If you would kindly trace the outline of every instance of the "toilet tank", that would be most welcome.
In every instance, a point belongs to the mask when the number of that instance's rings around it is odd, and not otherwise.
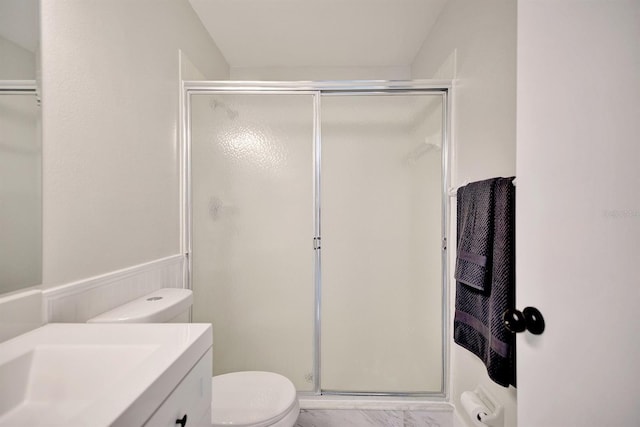
[[[188,289],[166,288],[162,288],[144,296],[108,311],[88,320],[87,323],[188,323],[189,319],[189,310],[193,302],[192,291]]]

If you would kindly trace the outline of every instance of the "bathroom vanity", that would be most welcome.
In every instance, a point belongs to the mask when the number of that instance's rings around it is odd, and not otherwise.
[[[210,324],[49,324],[0,344],[0,426],[43,426],[62,425],[103,426],[168,426],[185,425],[189,426],[210,425],[212,332]]]

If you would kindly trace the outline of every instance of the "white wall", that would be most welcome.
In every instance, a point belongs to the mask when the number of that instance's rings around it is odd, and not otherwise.
[[[31,80],[35,79],[36,73],[36,59],[34,53],[22,47],[7,39],[0,36],[0,80]]]
[[[412,78],[455,78],[453,126],[453,141],[454,149],[452,162],[451,185],[456,186],[477,180],[497,176],[511,176],[515,174],[516,35],[516,3],[509,0],[495,0],[479,2],[471,2],[463,0],[451,0],[446,6],[430,33],[412,65]],[[472,390],[479,384],[486,386],[505,406],[506,426],[516,426],[516,391],[512,388],[506,389],[495,384],[489,380],[485,367],[474,355],[458,346],[451,341],[451,392],[454,404],[459,407],[461,393],[466,390]],[[451,237],[455,236],[455,198],[452,202]],[[450,262],[455,254],[455,247],[450,247]],[[455,289],[452,285],[451,302],[453,308]],[[471,421],[463,414],[463,419],[471,426]]]
[[[393,67],[232,67],[230,80],[245,80],[308,81],[345,80],[407,80],[411,78],[411,71],[409,66],[397,66]]]
[[[42,56],[44,163],[43,167],[44,191],[44,278],[46,284],[61,283],[118,269],[178,253],[180,246],[179,213],[178,115],[179,95],[179,48],[210,79],[228,79],[228,65],[186,0],[63,0],[42,3]]]
[[[2,94],[0,98],[0,237],[0,294],[41,283],[42,238],[41,229],[41,146],[39,134],[40,112],[35,95],[12,95]]]
[[[41,174],[40,170],[41,156],[39,108],[34,95],[5,95],[0,95],[0,237],[0,294],[41,283]],[[0,80],[34,80],[36,75],[36,57],[34,53],[0,36]]]
[[[39,327],[44,323],[42,306],[43,302],[43,296],[41,290],[30,290],[7,294],[0,295],[0,343]]]

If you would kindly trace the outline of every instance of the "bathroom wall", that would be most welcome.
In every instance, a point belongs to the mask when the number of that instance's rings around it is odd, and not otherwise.
[[[208,79],[226,79],[229,75],[228,65],[186,0],[148,0],[138,1],[68,0],[42,3],[42,52],[44,163],[43,167],[44,197],[43,281],[47,285],[61,284],[177,254],[180,250],[178,109],[179,101],[179,50],[183,51]]]
[[[435,77],[455,79],[453,123],[453,132],[454,147],[452,159],[451,182],[452,186],[462,185],[468,182],[495,176],[511,176],[515,174],[516,30],[516,2],[508,0],[495,0],[479,2],[470,2],[462,0],[450,0],[430,33],[412,65],[412,75],[414,79]],[[472,390],[479,384],[485,385],[505,407],[506,426],[516,426],[516,392],[514,388],[505,389],[489,380],[485,367],[474,355],[458,346],[451,341],[451,393],[454,404],[459,407],[461,393],[466,390]],[[452,198],[451,237],[455,236],[455,199]],[[456,247],[450,246],[450,265],[452,265]],[[452,309],[456,289],[452,284],[450,297]],[[461,418],[469,425],[473,425],[465,413]]]
[[[0,296],[0,343],[39,327],[44,323],[43,308],[43,296],[41,290],[28,290],[5,294]]]
[[[42,257],[41,234],[41,147],[39,131],[40,122],[39,118],[40,112],[35,95],[1,94],[0,101],[0,233],[2,243],[0,245],[0,294],[41,283],[41,261]]]
[[[288,81],[315,81],[338,80],[407,80],[411,78],[411,70],[409,66],[394,66],[392,67],[231,67],[231,80],[265,80]]]
[[[35,79],[36,69],[36,59],[34,53],[5,38],[0,36],[0,58],[3,58],[0,62],[0,80],[31,80]]]
[[[41,282],[41,177],[40,173],[41,155],[39,110],[35,95],[5,95],[0,95],[0,235],[2,239],[0,246],[0,294]],[[0,80],[34,80],[36,76],[36,54],[7,39],[0,36]]]

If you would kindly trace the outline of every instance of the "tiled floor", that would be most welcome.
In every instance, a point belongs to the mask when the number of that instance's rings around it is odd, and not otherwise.
[[[313,409],[309,410],[303,409],[300,414],[295,427],[452,427],[452,413],[446,412],[388,410],[319,409]]]

